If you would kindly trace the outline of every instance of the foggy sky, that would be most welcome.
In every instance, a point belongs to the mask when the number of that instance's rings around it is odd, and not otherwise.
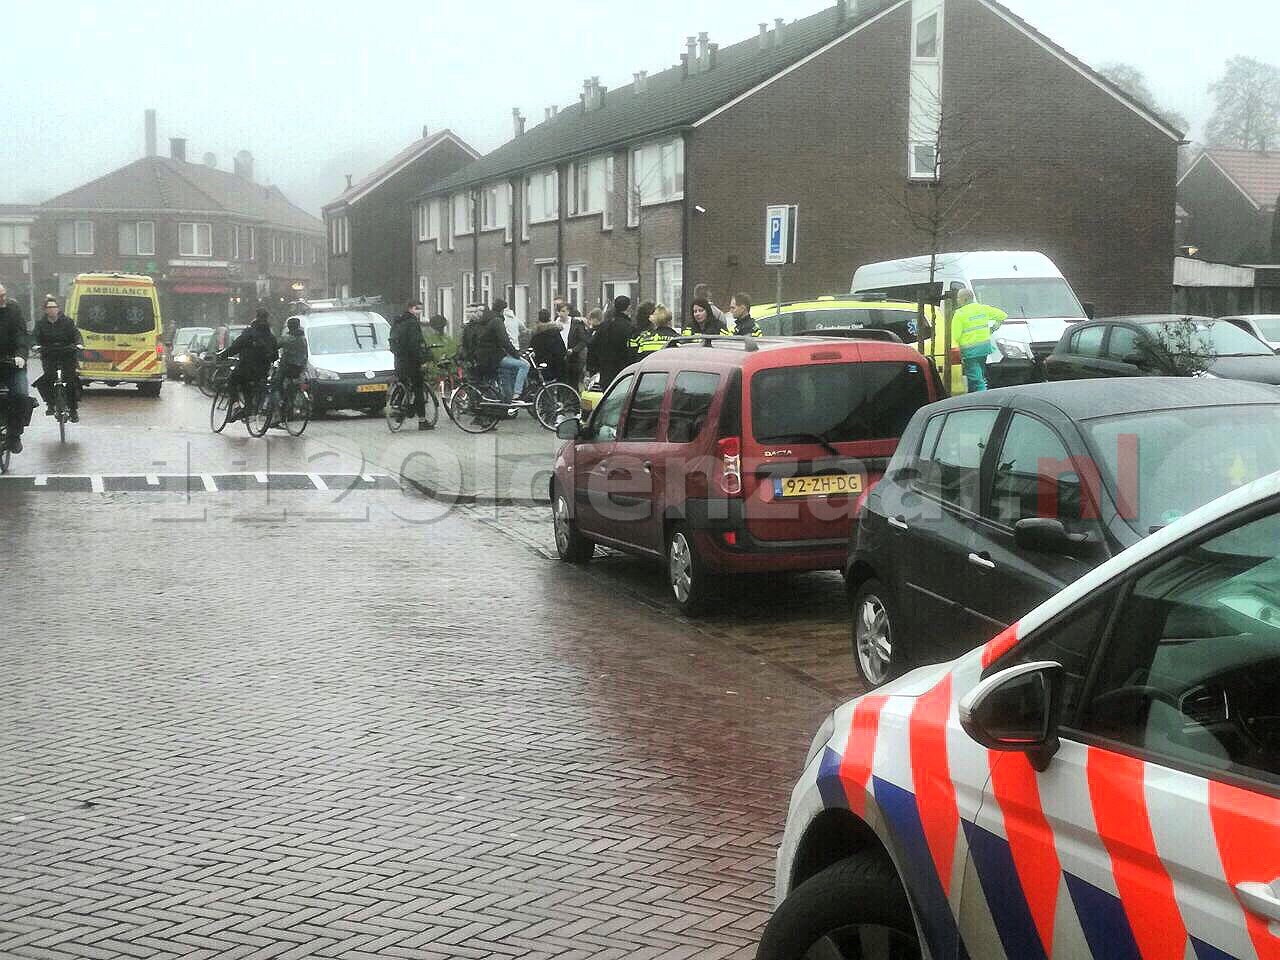
[[[189,160],[213,152],[224,170],[240,148],[253,152],[259,181],[277,183],[292,200],[312,212],[342,191],[345,172],[359,178],[422,133],[450,127],[483,153],[511,137],[511,107],[520,106],[531,125],[541,121],[545,106],[575,102],[585,76],[598,75],[610,89],[628,84],[634,70],[658,71],[678,62],[686,36],[706,29],[722,47],[755,34],[758,22],[784,16],[790,21],[832,5],[834,0],[646,0],[642,3],[481,0],[346,0],[223,0],[219,3],[42,0],[34,3],[0,0],[0,41],[6,60],[0,87],[0,202],[39,202],[142,156],[144,108],[158,108],[161,153],[171,136],[187,136]],[[1005,0],[1006,4],[1091,66],[1124,60],[1144,71],[1161,106],[1181,112],[1198,134],[1212,107],[1206,88],[1235,53],[1279,62],[1280,4],[1270,0]]]

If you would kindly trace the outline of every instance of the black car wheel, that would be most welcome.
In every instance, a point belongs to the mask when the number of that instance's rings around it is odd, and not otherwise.
[[[866,683],[873,687],[879,686],[901,673],[904,657],[899,637],[900,623],[895,606],[888,592],[880,581],[872,579],[863,583],[854,594],[851,606],[852,623],[851,628],[852,649],[857,670]]]
[[[884,853],[865,853],[836,863],[797,886],[775,912],[763,932],[756,960],[854,960],[908,960],[921,957],[912,914],[902,883]]]
[[[712,592],[711,577],[697,551],[691,532],[685,526],[676,526],[669,536],[667,551],[667,570],[669,587],[680,611],[688,616],[695,616],[703,611]]]

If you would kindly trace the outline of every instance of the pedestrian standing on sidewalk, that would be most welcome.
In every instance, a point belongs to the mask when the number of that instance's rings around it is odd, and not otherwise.
[[[632,320],[627,312],[631,304],[630,298],[621,294],[613,301],[613,314],[598,327],[589,347],[589,362],[599,374],[599,382],[602,389],[606,389],[620,371],[632,362],[633,356],[630,344],[633,328]]]
[[[988,389],[985,373],[987,358],[993,349],[990,336],[1007,320],[1007,314],[1002,310],[975,301],[973,293],[965,287],[957,292],[957,308],[950,322],[955,335],[955,344],[959,349],[968,392],[981,392]]]
[[[409,301],[405,310],[393,323],[390,338],[390,345],[394,360],[395,373],[397,380],[412,392],[412,408],[409,414],[419,419],[418,430],[431,430],[435,426],[426,419],[423,365],[428,356],[421,326],[421,316],[424,305],[419,301]]]
[[[571,305],[565,328],[565,342],[568,355],[567,371],[568,383],[576,390],[580,390],[586,361],[586,355],[590,340],[590,333],[577,307]]]

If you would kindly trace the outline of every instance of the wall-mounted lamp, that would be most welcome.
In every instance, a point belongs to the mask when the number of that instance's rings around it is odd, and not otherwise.
[[[696,213],[701,214],[707,214],[707,208],[700,204],[695,204],[693,208]]]

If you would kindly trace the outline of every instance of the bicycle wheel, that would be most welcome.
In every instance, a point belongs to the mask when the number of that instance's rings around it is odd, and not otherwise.
[[[233,400],[231,392],[226,390],[218,390],[211,401],[210,414],[210,425],[213,432],[221,433],[227,424],[232,410]]]
[[[310,395],[304,390],[295,388],[290,397],[283,414],[284,428],[292,436],[297,437],[302,435],[310,421],[312,409]]]
[[[562,420],[581,417],[581,398],[568,384],[555,382],[542,387],[535,399],[534,410],[538,421],[546,430],[555,431]]]
[[[405,405],[407,398],[407,390],[403,384],[397,382],[392,384],[387,394],[385,413],[388,429],[393,433],[398,432],[403,426],[405,419]]]
[[[196,377],[196,384],[198,388],[203,395],[212,399],[216,395],[217,390],[213,382],[213,366],[208,363],[204,363],[200,368]]]
[[[265,435],[271,424],[275,414],[276,400],[275,396],[263,396],[264,390],[260,387],[251,395],[245,418],[246,430],[251,437],[261,437]]]
[[[437,424],[439,417],[440,401],[436,392],[430,384],[424,384],[424,391],[425,402],[424,409],[425,415],[422,421],[429,424],[433,427]]]
[[[488,432],[496,427],[502,414],[494,411],[484,399],[479,389],[471,384],[463,384],[454,393],[448,407],[448,411],[455,424],[465,432],[476,434]]]

